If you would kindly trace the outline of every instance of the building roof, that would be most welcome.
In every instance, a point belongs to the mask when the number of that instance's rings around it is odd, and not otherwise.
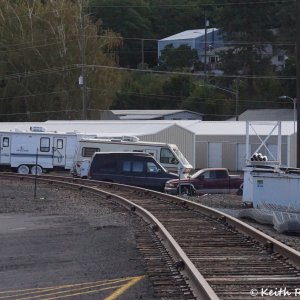
[[[96,134],[99,136],[107,137],[116,136],[138,136],[156,134],[178,123],[184,126],[198,121],[192,120],[149,120],[145,121],[139,120],[133,121],[125,120],[127,121],[116,120],[118,121],[111,120],[107,121],[103,120],[80,120],[76,121],[64,120],[60,121],[32,122],[0,122],[0,131],[14,131],[16,130],[29,131],[31,126],[37,126],[44,127],[47,131],[70,132],[76,131],[81,133],[90,134]]]
[[[166,116],[175,115],[181,113],[186,113],[197,116],[202,118],[203,114],[186,110],[112,110],[112,113],[122,120],[148,120],[162,118]]]
[[[194,39],[205,35],[205,29],[196,29],[192,30],[189,30],[182,32],[176,34],[165,38],[158,41],[167,41],[178,40],[182,39],[183,40],[190,39]],[[208,34],[214,31],[218,31],[220,29],[214,28],[207,28],[207,34]]]
[[[184,127],[197,135],[225,135],[223,136],[230,135],[239,135],[246,136],[246,121],[199,121],[192,124],[188,124]],[[254,121],[250,123],[252,123],[255,128],[255,130],[259,135],[268,135],[277,122],[273,121],[265,122],[267,121]],[[281,135],[292,135],[294,129],[292,121],[281,121]],[[249,132],[250,135],[255,135],[255,133],[252,129]],[[274,130],[273,135],[278,135],[278,130]]]
[[[289,121],[293,120],[294,116],[294,112],[293,109],[256,109],[252,110],[247,110],[239,116],[239,120],[242,121],[249,120],[258,121]]]
[[[0,131],[14,131],[16,129],[29,131],[30,126],[39,126],[44,127],[47,131],[70,132],[76,131],[81,133],[94,134],[105,137],[120,136],[140,136],[156,134],[173,126],[178,126],[197,135],[216,135],[220,136],[233,135],[237,135],[246,136],[246,121],[211,121],[189,120],[141,120],[131,121],[127,120],[107,121],[91,120],[67,121],[63,120],[61,121],[33,122],[0,122]],[[274,121],[254,121],[250,123],[256,124],[256,130],[259,135],[269,135],[271,128],[278,122]],[[294,128],[294,121],[281,121],[281,129],[282,135],[292,135]],[[255,135],[255,133],[250,129],[250,135]],[[277,135],[277,129],[271,135]]]
[[[187,110],[110,110],[116,115],[127,115],[131,114],[148,115],[168,115],[177,113],[188,112],[194,114],[201,115],[203,114]]]

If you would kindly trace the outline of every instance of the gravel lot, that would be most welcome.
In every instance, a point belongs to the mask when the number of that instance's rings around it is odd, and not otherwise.
[[[41,184],[37,183],[37,195],[34,199],[34,183],[25,181],[0,179],[0,236],[1,240],[0,255],[0,292],[7,291],[77,284],[145,275],[144,261],[136,246],[135,229],[141,226],[140,222],[135,218],[131,218],[125,210],[112,203],[103,202],[99,196],[82,192],[73,193],[68,189]],[[126,293],[119,298],[123,300],[140,299],[154,299],[152,285],[146,276],[145,278],[126,291]],[[86,294],[79,299],[101,299],[102,297]],[[108,293],[112,290],[108,290],[100,293]]]
[[[218,194],[220,195],[205,195],[197,197],[191,197],[188,199],[198,203],[214,208],[231,215],[237,217],[240,210],[248,208],[243,207],[242,196],[232,195],[224,195]],[[254,221],[247,219],[240,219],[243,221],[254,227],[259,230],[263,231],[265,233],[287,245],[299,251],[300,251],[300,234],[289,235],[276,232],[272,226],[259,224]]]

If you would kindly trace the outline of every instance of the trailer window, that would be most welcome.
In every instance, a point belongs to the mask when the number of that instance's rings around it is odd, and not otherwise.
[[[172,164],[177,164],[179,163],[177,159],[176,159],[174,155],[170,150],[171,149],[166,148],[162,148],[161,150],[160,161],[161,163]]]
[[[100,152],[100,149],[99,148],[89,147],[83,147],[82,150],[82,157],[92,157],[95,152]]]
[[[9,138],[7,137],[3,137],[3,139],[2,146],[5,147],[9,147]]]
[[[57,139],[57,149],[63,149],[63,139]]]
[[[49,152],[50,150],[50,138],[42,137],[40,140],[40,151],[43,152]]]

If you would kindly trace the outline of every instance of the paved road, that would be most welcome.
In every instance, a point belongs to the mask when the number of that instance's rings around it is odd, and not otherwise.
[[[108,214],[93,215],[90,220],[86,214],[71,214],[61,213],[49,214],[47,210],[32,212],[23,211],[19,214],[14,206],[14,212],[0,213],[0,299],[105,299],[109,300],[118,299],[122,300],[145,299],[150,300],[154,299],[151,286],[144,273],[142,256],[137,252],[132,228],[126,220],[129,216],[108,210]],[[0,210],[3,202],[7,203],[7,195],[0,194]],[[31,204],[29,211],[41,204]],[[17,201],[17,199],[10,199],[10,201]]]

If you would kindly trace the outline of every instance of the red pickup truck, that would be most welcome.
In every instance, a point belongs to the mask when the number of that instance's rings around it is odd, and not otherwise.
[[[230,193],[232,192],[241,193],[242,186],[243,182],[243,178],[238,175],[230,175],[228,169],[224,168],[206,168],[199,171],[195,173],[188,178],[182,179],[175,179],[167,181],[164,188],[165,192],[171,194],[176,195],[181,194],[196,195],[194,194]]]

